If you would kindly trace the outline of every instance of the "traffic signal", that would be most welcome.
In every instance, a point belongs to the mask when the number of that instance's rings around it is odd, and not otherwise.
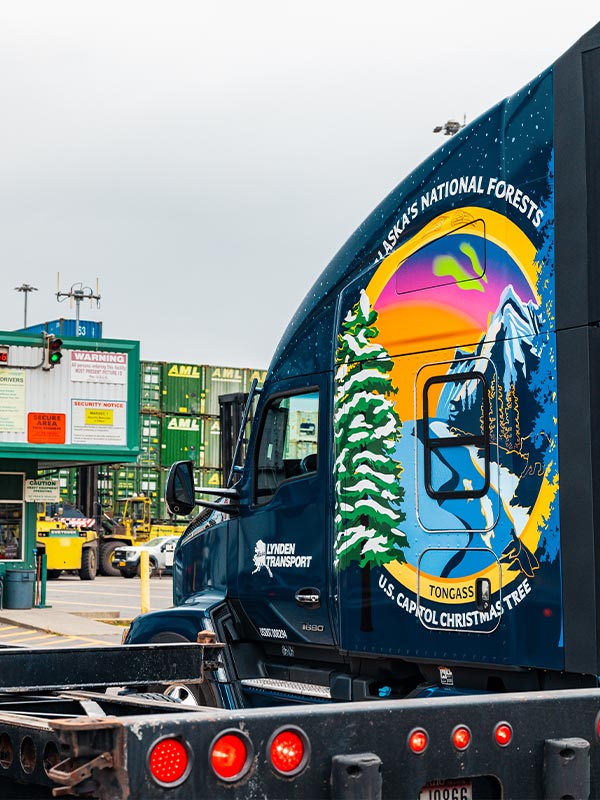
[[[52,334],[46,334],[44,358],[44,362],[43,369],[48,370],[59,364],[62,358],[62,352],[63,340]]]

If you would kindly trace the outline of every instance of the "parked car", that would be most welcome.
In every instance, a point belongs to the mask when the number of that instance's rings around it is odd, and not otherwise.
[[[140,573],[140,556],[143,551],[149,552],[150,575],[156,574],[162,571],[172,571],[175,547],[179,537],[170,537],[156,537],[140,545],[118,547],[114,553],[113,565],[117,567],[124,578],[133,578]]]

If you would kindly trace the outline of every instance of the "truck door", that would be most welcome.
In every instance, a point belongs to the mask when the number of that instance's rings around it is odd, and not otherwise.
[[[263,405],[258,425],[258,435],[251,452],[252,470],[246,490],[250,500],[240,515],[240,539],[238,574],[238,591],[243,610],[263,640],[328,644],[332,642],[328,597],[329,592],[328,521],[327,501],[329,474],[325,432],[326,385],[284,382],[278,385]]]

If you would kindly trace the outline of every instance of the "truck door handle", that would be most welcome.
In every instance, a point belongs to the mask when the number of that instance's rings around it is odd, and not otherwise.
[[[295,595],[295,599],[298,604],[306,608],[311,608],[315,609],[320,607],[320,590],[313,587],[306,587],[296,591]]]

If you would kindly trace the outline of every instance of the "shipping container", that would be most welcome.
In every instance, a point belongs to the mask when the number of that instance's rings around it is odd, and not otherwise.
[[[200,469],[194,471],[195,487],[201,487],[218,488],[223,485],[223,479],[222,470],[218,469]],[[206,494],[198,494],[198,498],[215,503],[215,496]]]
[[[204,457],[203,446],[203,437],[204,424],[202,419],[196,416],[167,414],[162,417],[161,426],[161,458],[160,462],[162,467],[170,467],[175,461],[190,460],[198,467],[203,466]]]
[[[172,363],[164,363],[162,367],[161,396],[161,410],[168,414],[179,414],[196,415],[205,413],[205,402],[204,369],[199,365]]]
[[[246,382],[245,370],[241,368],[220,366],[204,366],[204,382],[206,394],[205,413],[212,416],[219,416],[219,396],[222,395],[236,393],[245,391],[245,380]]]
[[[221,469],[222,465],[221,442],[221,433],[220,418],[217,416],[205,416],[203,419],[203,462],[200,466],[210,469]]]
[[[73,337],[79,337],[99,339],[102,338],[102,322],[86,320],[81,320],[58,318],[60,319],[53,320],[19,329],[17,332],[36,334],[47,332],[56,336]]]
[[[140,432],[139,445],[141,453],[138,456],[138,464],[142,466],[150,466],[159,467],[161,460],[161,438],[162,418],[157,414],[142,413],[140,415],[140,424],[139,428]]]
[[[118,501],[126,498],[135,494],[136,490],[136,467],[119,465],[112,470],[113,494],[113,506]]]
[[[244,376],[244,384],[243,391],[249,392],[253,381],[255,378],[257,381],[258,388],[262,388],[267,374],[267,370],[259,369],[246,368],[243,370]]]
[[[162,480],[162,474],[164,471],[157,467],[136,467],[135,488],[135,494],[142,495],[151,499],[151,517],[159,519],[163,517],[164,501],[164,486]]]
[[[159,412],[161,408],[162,390],[162,371],[163,365],[159,362],[150,362],[142,361],[140,364],[140,407],[141,411]]]
[[[98,501],[103,511],[108,508],[111,509],[114,507],[114,482],[113,469],[111,465],[101,464],[98,468]]]

